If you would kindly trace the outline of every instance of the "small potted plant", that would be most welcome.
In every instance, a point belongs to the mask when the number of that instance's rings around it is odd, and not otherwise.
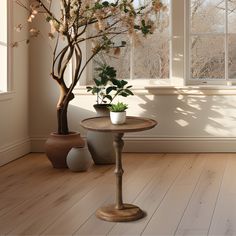
[[[128,82],[124,80],[120,80],[116,78],[116,70],[112,67],[108,65],[103,63],[96,68],[97,75],[94,79],[94,85],[90,86],[87,86],[87,91],[93,93],[91,94],[96,95],[96,103],[94,107],[97,113],[97,116],[109,116],[109,110],[108,108],[116,97],[121,96],[126,97],[134,94],[131,91],[132,85],[128,85]],[[92,157],[95,164],[115,164],[115,153],[113,147],[113,137],[111,133],[104,132],[88,131],[87,134],[87,141],[88,147]]]
[[[123,124],[125,123],[126,119],[126,110],[128,109],[128,105],[123,103],[124,102],[119,102],[115,104],[113,104],[109,107],[110,113],[110,115],[111,123],[116,125]]]
[[[112,67],[106,64],[102,64],[102,65],[98,67],[95,69],[98,73],[97,77],[93,79],[95,85],[91,86],[86,86],[88,92],[90,92],[94,95],[96,95],[96,103],[94,106],[96,110],[96,112],[99,108],[104,107],[109,107],[109,106],[117,96],[121,96],[126,97],[130,95],[133,95],[132,90],[131,92],[132,85],[128,85],[127,86],[128,82],[122,79],[121,80],[116,78],[116,70]],[[107,111],[109,111],[108,108]]]

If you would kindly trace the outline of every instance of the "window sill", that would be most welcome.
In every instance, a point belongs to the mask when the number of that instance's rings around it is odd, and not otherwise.
[[[159,85],[161,86],[153,85],[147,86],[135,86],[131,89],[135,95],[141,95],[139,94],[146,95],[203,95],[201,96],[208,95],[236,95],[236,86],[214,85],[210,85],[188,86],[175,86]],[[86,91],[86,86],[80,86],[79,88],[75,89],[74,93],[76,94],[74,95],[92,95]]]
[[[0,92],[0,101],[2,101],[11,100],[13,97],[15,93],[16,92],[13,91],[9,92]]]

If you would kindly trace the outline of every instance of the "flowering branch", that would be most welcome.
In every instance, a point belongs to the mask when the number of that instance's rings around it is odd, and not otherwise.
[[[29,7],[23,4],[21,0],[16,0],[17,4],[25,9],[29,12],[28,20],[29,24],[40,14],[44,15],[46,20],[50,26],[50,31],[48,35],[50,39],[55,41],[52,60],[51,77],[59,84],[61,93],[57,106],[58,112],[58,133],[63,134],[68,133],[67,121],[65,114],[68,104],[74,97],[73,90],[78,82],[89,63],[99,52],[104,51],[109,52],[112,48],[116,54],[119,53],[120,48],[127,44],[122,40],[119,46],[113,42],[114,38],[122,34],[127,34],[133,38],[138,38],[141,33],[145,38],[148,34],[152,34],[158,26],[158,20],[154,19],[154,16],[159,17],[161,12],[166,8],[160,0],[149,0],[148,4],[136,7],[133,0],[118,0],[114,1],[104,0],[88,0],[84,1],[80,0],[30,0]],[[75,62],[73,69],[73,76],[71,84],[67,86],[64,79],[65,70],[74,57]],[[89,42],[92,46],[90,58],[84,59],[81,47],[83,42]],[[40,33],[39,29],[29,26],[30,37],[37,37]],[[15,28],[19,32],[24,27],[20,24]],[[57,12],[53,11],[55,5],[61,11]],[[65,46],[59,50],[59,46],[62,41]],[[82,67],[82,59],[85,60]],[[25,40],[28,44],[29,39]]]

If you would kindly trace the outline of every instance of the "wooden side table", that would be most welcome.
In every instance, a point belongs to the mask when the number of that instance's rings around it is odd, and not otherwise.
[[[89,130],[105,132],[112,132],[114,136],[114,141],[113,143],[116,154],[116,166],[114,172],[116,176],[116,202],[115,204],[99,208],[96,213],[97,217],[104,220],[108,221],[117,222],[122,222],[133,221],[141,218],[144,216],[144,212],[137,206],[130,204],[123,203],[122,192],[122,176],[124,172],[122,166],[122,159],[121,161],[122,154],[122,150],[124,145],[124,141],[122,139],[124,133],[131,132],[135,132],[147,130],[152,128],[156,126],[157,122],[151,119],[136,117],[127,117],[125,124],[119,125],[113,125],[110,121],[110,117],[95,117],[86,119],[81,122],[81,126]]]

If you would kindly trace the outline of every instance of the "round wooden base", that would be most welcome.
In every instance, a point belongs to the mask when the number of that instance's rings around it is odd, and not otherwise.
[[[123,222],[134,221],[144,217],[144,212],[138,207],[134,205],[130,204],[124,204],[124,208],[120,210],[115,208],[115,207],[114,203],[113,205],[110,205],[99,208],[96,213],[96,216],[101,219],[106,221],[115,222]]]

